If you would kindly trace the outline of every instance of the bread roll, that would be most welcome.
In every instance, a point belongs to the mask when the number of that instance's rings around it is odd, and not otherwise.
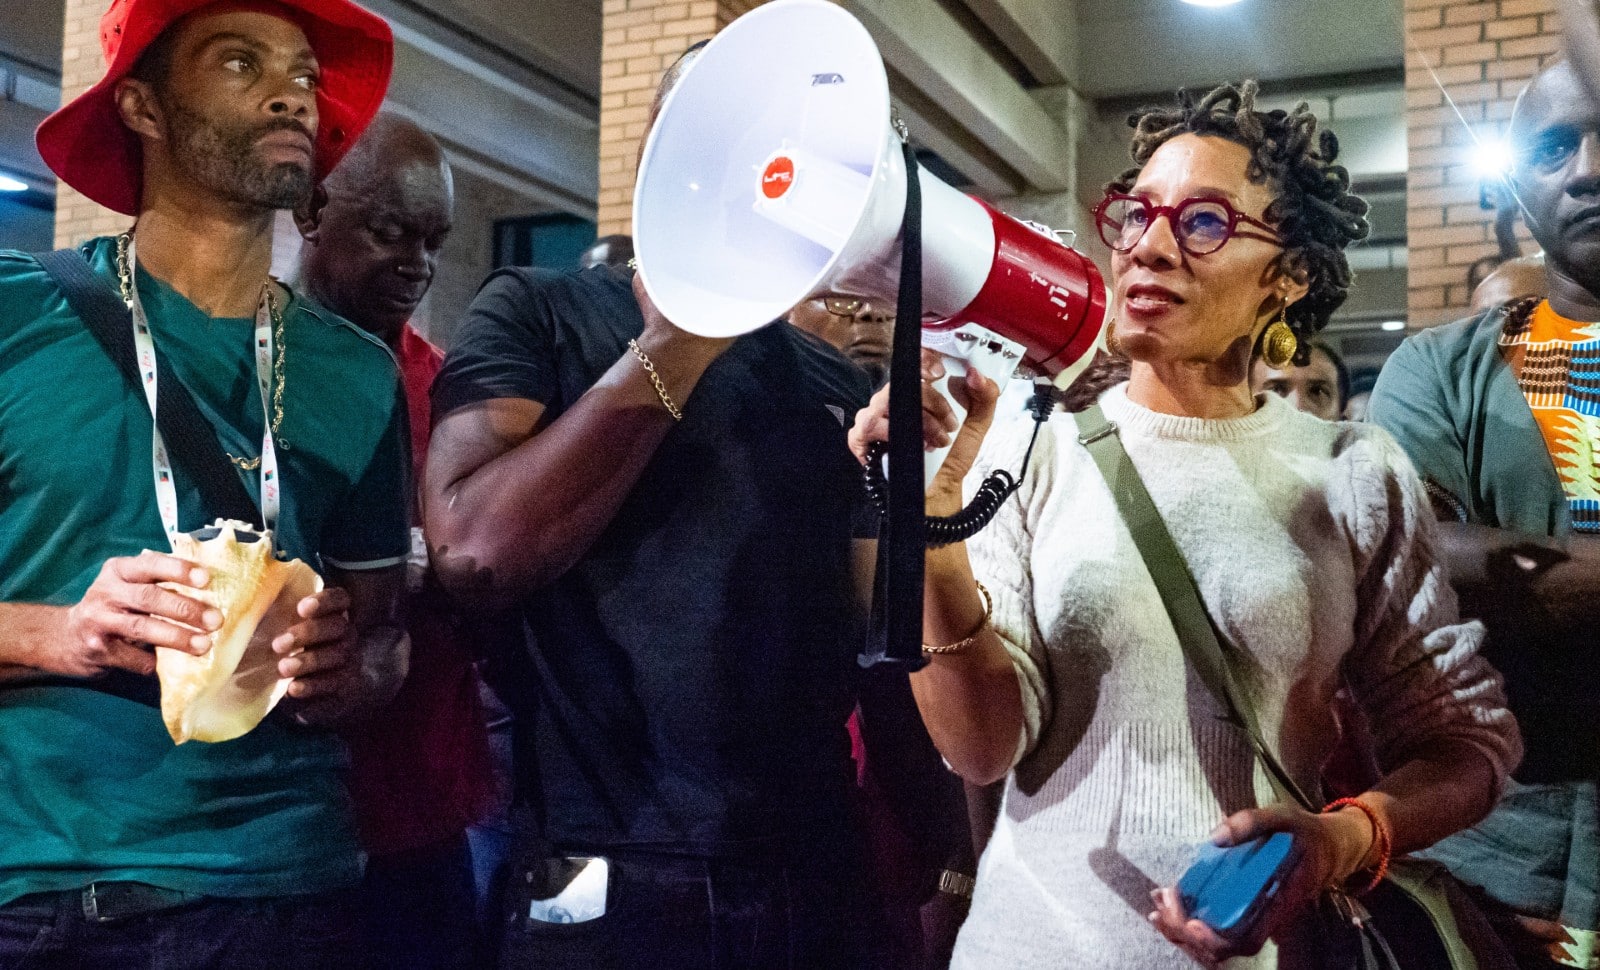
[[[248,523],[220,519],[208,530],[175,536],[173,554],[207,569],[211,579],[205,590],[165,583],[169,588],[202,601],[221,612],[224,624],[212,634],[213,647],[200,657],[169,648],[156,648],[163,721],[177,744],[190,740],[217,742],[236,739],[254,728],[284,695],[290,680],[279,676],[270,642],[297,622],[296,607],[300,600],[324,587],[320,576],[302,561],[277,561],[270,532],[257,534]],[[213,531],[217,534],[202,541],[196,537]]]

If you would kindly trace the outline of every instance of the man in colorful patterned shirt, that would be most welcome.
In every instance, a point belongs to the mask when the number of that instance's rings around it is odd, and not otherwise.
[[[1600,966],[1594,940],[1600,921],[1600,688],[1592,651],[1600,607],[1600,496],[1595,450],[1600,446],[1600,106],[1586,96],[1573,69],[1560,63],[1535,79],[1519,100],[1511,127],[1519,158],[1512,180],[1528,225],[1546,253],[1547,299],[1520,299],[1475,317],[1413,336],[1391,357],[1372,395],[1370,418],[1392,432],[1420,468],[1442,520],[1443,551],[1466,614],[1481,616],[1490,627],[1489,657],[1505,673],[1508,698],[1522,726],[1528,754],[1496,810],[1480,826],[1440,843],[1430,853],[1504,909],[1502,922],[1525,967]]]

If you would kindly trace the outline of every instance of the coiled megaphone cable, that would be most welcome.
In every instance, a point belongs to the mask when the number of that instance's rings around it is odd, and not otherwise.
[[[1003,469],[995,469],[980,484],[974,496],[962,510],[949,516],[929,516],[925,517],[926,547],[937,548],[970,539],[990,523],[1001,507],[1019,488],[1031,460],[1031,454],[1043,425],[1057,405],[1056,389],[1050,384],[1037,384],[1027,407],[1036,422],[1018,474],[1014,475]],[[886,443],[876,442],[869,446],[864,474],[866,495],[882,516],[888,514],[888,481],[883,471],[883,458],[887,451]]]

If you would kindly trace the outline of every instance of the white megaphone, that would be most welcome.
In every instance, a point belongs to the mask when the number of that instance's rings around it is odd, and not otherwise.
[[[906,186],[905,164],[881,56],[863,24],[828,0],[774,0],[739,17],[706,46],[668,95],[643,150],[634,199],[633,232],[639,270],[650,297],[667,318],[692,333],[722,337],[745,334],[782,317],[795,305],[819,295],[857,296],[887,308],[897,297]],[[1020,365],[1065,387],[1088,364],[1100,339],[1107,300],[1096,265],[1045,229],[1017,221],[921,170],[924,344],[945,353],[947,373],[959,376],[969,364],[1003,385]],[[928,477],[943,463],[944,450],[927,455]]]

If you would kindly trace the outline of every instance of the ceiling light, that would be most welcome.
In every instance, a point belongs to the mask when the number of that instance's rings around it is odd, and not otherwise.
[[[1183,0],[1183,2],[1196,6],[1207,7],[1220,7],[1229,6],[1241,1],[1239,0]]]
[[[0,192],[20,192],[29,190],[29,184],[8,176],[0,175]]]
[[[1401,320],[1391,320],[1380,323],[1380,329],[1389,332],[1394,332],[1403,331],[1406,327],[1405,321]]]
[[[1509,174],[1514,164],[1514,154],[1509,143],[1496,139],[1485,139],[1475,144],[1472,155],[1472,163],[1481,178],[1498,178]]]

